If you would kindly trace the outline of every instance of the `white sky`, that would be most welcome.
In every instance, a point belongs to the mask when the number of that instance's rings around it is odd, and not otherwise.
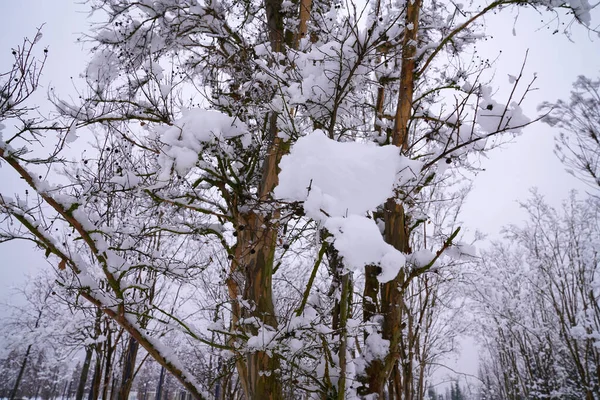
[[[36,54],[41,57],[44,46],[48,48],[49,55],[42,79],[42,88],[33,99],[41,105],[46,103],[46,91],[51,87],[56,87],[61,93],[73,94],[73,86],[69,77],[77,77],[84,68],[87,57],[80,44],[76,43],[79,33],[86,31],[87,27],[85,7],[72,1],[34,0],[26,0],[15,2],[4,0],[0,2],[0,13],[2,17],[3,33],[0,37],[0,71],[6,71],[13,61],[11,48],[21,45],[24,37],[34,38],[37,28],[43,25],[43,36]],[[12,302],[16,300],[10,288],[23,285],[27,275],[47,266],[42,253],[32,248],[31,243],[12,241],[0,245],[0,302]],[[5,166],[0,168],[0,184],[1,192],[10,195],[20,190],[22,195],[24,188],[21,181]],[[42,112],[52,110],[46,105],[41,107]],[[0,308],[0,320],[2,317],[3,308]]]
[[[541,21],[548,22],[548,14],[540,14],[532,10],[520,10],[519,21],[514,24],[516,12],[506,11],[487,19],[486,25],[495,38],[478,45],[478,52],[485,58],[495,59],[501,49],[503,54],[496,65],[495,87],[506,96],[509,91],[507,74],[517,75],[527,48],[529,55],[525,72],[529,77],[536,71],[538,77],[536,86],[540,89],[530,95],[523,106],[529,117],[537,116],[536,107],[541,102],[568,98],[572,83],[580,73],[595,78],[600,76],[600,38],[577,26],[572,27],[570,39],[561,34],[552,35],[556,22],[551,23],[548,30]],[[530,188],[536,186],[552,205],[558,205],[574,187],[584,192],[586,187],[567,173],[552,153],[554,130],[540,122],[525,129],[524,134],[502,149],[493,150],[481,166],[487,170],[475,177],[474,188],[463,208],[464,228],[472,232],[478,230],[493,238],[498,236],[502,226],[513,223],[518,224],[524,217],[516,201],[526,199]],[[3,0],[0,4],[4,34],[0,35],[0,70],[6,70],[11,61],[11,48],[21,43],[23,36],[33,37],[36,28],[44,24],[41,45],[49,47],[49,56],[43,79],[44,91],[38,94],[38,100],[43,101],[46,89],[52,86],[65,95],[74,93],[70,77],[76,77],[83,71],[88,57],[76,39],[88,29],[86,6],[67,0],[25,0],[15,1]],[[8,288],[24,283],[26,274],[46,265],[42,255],[26,243],[0,244],[0,302],[16,300]],[[14,192],[11,187],[22,184],[4,168],[0,169],[0,186],[4,193]],[[474,350],[466,348],[455,367],[476,374],[473,366]],[[596,25],[600,23],[600,12],[595,11],[592,19]],[[516,37],[511,33],[515,25]]]
[[[3,33],[0,37],[0,71],[6,71],[12,62],[11,48],[21,45],[24,37],[34,38],[37,27],[44,25],[42,30],[43,36],[36,54],[40,57],[45,46],[49,49],[49,55],[42,79],[42,89],[36,93],[34,100],[41,105],[46,103],[46,91],[51,87],[56,87],[59,93],[73,94],[73,86],[70,78],[78,76],[84,69],[87,57],[80,44],[76,42],[81,32],[85,32],[88,28],[86,7],[73,1],[35,0],[26,0],[15,2],[4,0],[0,2],[0,15],[2,15]],[[47,267],[46,262],[41,252],[32,248],[30,243],[19,241],[12,241],[0,245],[0,302],[13,303],[16,299],[10,287],[22,287],[28,274],[34,274],[37,269]],[[0,168],[0,184],[1,192],[10,195],[20,190],[22,196],[24,187],[21,181],[5,166]],[[39,107],[44,112],[48,112],[52,108],[46,105]],[[0,306],[0,320],[4,310]]]
[[[536,123],[524,129],[523,134],[502,148],[491,151],[481,165],[485,170],[474,179],[474,187],[463,207],[461,218],[468,231],[466,237],[471,238],[475,229],[487,235],[488,239],[500,239],[502,226],[522,223],[527,215],[521,210],[517,202],[527,200],[531,188],[536,187],[551,205],[558,207],[573,188],[583,193],[590,188],[567,173],[553,152],[555,135],[558,131],[542,123]],[[517,75],[527,50],[529,51],[524,74],[530,77],[537,72],[537,79],[535,87],[540,88],[528,96],[523,105],[525,114],[532,118],[538,116],[537,107],[541,102],[569,98],[571,87],[579,74],[594,78],[600,77],[600,37],[579,26],[572,26],[570,38],[560,34],[552,35],[557,23],[549,24],[550,29],[545,28],[540,14],[533,10],[520,10],[519,20],[514,24],[516,12],[507,11],[487,19],[487,29],[495,38],[479,46],[478,51],[487,58],[495,59],[501,49],[502,54],[496,65],[496,75],[493,85],[506,99],[510,89],[508,74]],[[462,351],[460,357],[448,362],[448,366],[457,371],[477,375],[477,364],[478,352],[472,340],[465,340],[461,343]],[[592,20],[596,25],[600,23],[600,10],[596,9],[592,15]],[[441,377],[446,374],[441,369],[437,376]],[[488,244],[479,242],[478,248]],[[563,22],[570,22],[563,15]],[[511,33],[514,25],[516,36]],[[550,19],[546,16],[544,23]]]
[[[501,49],[502,54],[496,67],[496,78],[493,86],[507,97],[509,88],[507,74],[517,75],[527,50],[529,50],[528,59],[524,73],[530,77],[537,72],[537,80],[535,86],[540,89],[528,95],[524,103],[525,114],[532,118],[538,116],[536,109],[541,102],[569,98],[571,87],[579,74],[594,78],[600,77],[600,38],[580,26],[573,26],[570,39],[561,34],[551,35],[558,23],[549,24],[549,29],[543,28],[542,16],[534,10],[521,10],[513,37],[512,31],[515,12],[508,11],[487,20],[489,32],[493,34],[495,40],[487,41],[478,51],[493,60]],[[558,131],[542,123],[536,123],[524,129],[523,134],[512,143],[489,153],[481,166],[486,169],[474,181],[474,188],[463,208],[462,218],[467,228],[488,234],[490,238],[497,237],[502,226],[521,222],[525,215],[518,206],[517,200],[524,200],[528,197],[530,188],[536,186],[552,205],[559,206],[570,190],[575,189],[584,192],[588,187],[564,171],[564,167],[553,154],[554,136]],[[593,12],[593,22],[600,24],[600,9]],[[570,21],[567,17],[563,17],[564,23]],[[546,14],[544,22],[550,20]]]

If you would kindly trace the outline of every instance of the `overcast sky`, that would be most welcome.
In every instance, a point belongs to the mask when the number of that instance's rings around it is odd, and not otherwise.
[[[478,52],[485,58],[495,59],[503,51],[495,67],[494,85],[500,95],[507,96],[509,91],[508,74],[517,75],[526,52],[529,48],[528,61],[525,70],[526,78],[537,72],[537,90],[528,97],[524,105],[527,116],[537,117],[536,106],[543,101],[554,101],[560,98],[567,99],[572,85],[578,75],[583,74],[594,78],[600,76],[600,39],[579,26],[572,26],[570,37],[552,33],[556,28],[563,29],[556,21],[548,23],[549,19],[532,10],[520,10],[518,21],[514,23],[517,12],[503,12],[486,20],[487,29],[495,38],[478,44]],[[462,215],[465,228],[472,232],[479,230],[493,238],[498,237],[501,227],[508,224],[519,224],[525,216],[516,201],[527,199],[530,188],[536,186],[551,204],[559,205],[571,189],[586,190],[585,186],[567,173],[552,153],[554,130],[540,122],[525,129],[524,134],[502,149],[493,150],[480,166],[486,170],[474,179],[474,189],[469,196]],[[44,25],[41,45],[49,47],[49,57],[42,81],[45,89],[53,86],[64,95],[75,93],[70,78],[78,76],[85,66],[87,54],[77,39],[88,27],[86,6],[68,0],[29,0],[13,1],[3,0],[0,4],[3,25],[0,37],[0,68],[5,71],[12,61],[10,48],[21,43],[23,36],[33,37],[37,27]],[[14,285],[23,285],[26,274],[46,265],[43,256],[26,243],[0,244],[0,301],[15,301],[8,288]],[[20,182],[10,174],[7,167],[0,169],[0,191],[9,195]],[[457,366],[474,357],[467,349],[466,356]],[[600,22],[600,15],[596,10],[593,21],[596,25]],[[38,99],[43,100],[45,92],[39,92]],[[564,17],[561,22],[570,23],[570,19]]]
[[[40,57],[45,46],[49,49],[48,58],[42,79],[43,88],[36,94],[35,100],[41,107],[42,112],[47,112],[51,109],[45,99],[48,88],[55,87],[62,93],[70,95],[74,93],[70,77],[76,77],[85,67],[87,54],[77,40],[81,33],[88,29],[86,7],[73,1],[61,0],[25,0],[16,2],[4,0],[0,2],[0,15],[2,15],[2,35],[0,35],[0,71],[6,71],[13,61],[11,49],[22,44],[24,37],[34,38],[38,27],[42,27],[43,36],[36,55]],[[47,266],[42,253],[32,248],[30,243],[13,241],[0,245],[0,302],[13,302],[17,299],[10,288],[23,285],[26,275],[35,273],[36,269]],[[24,185],[6,166],[0,167],[0,193],[12,196],[15,191],[23,191]],[[3,311],[0,306],[0,319]]]
[[[499,102],[507,98],[511,87],[508,80],[508,74],[517,75],[527,51],[529,56],[523,73],[527,78],[537,74],[536,84],[537,90],[528,95],[523,105],[525,113],[531,118],[538,117],[537,106],[543,102],[569,98],[571,87],[579,74],[594,78],[600,77],[600,38],[582,27],[575,25],[571,27],[569,37],[563,34],[551,34],[556,29],[564,29],[571,20],[563,16],[561,21],[550,22],[535,11],[521,9],[515,24],[516,11],[507,11],[486,20],[487,29],[495,38],[478,45],[478,50],[484,58],[495,59],[502,52],[495,66],[494,86],[499,92]],[[471,238],[476,229],[491,239],[500,239],[502,226],[522,223],[527,216],[517,203],[527,199],[535,186],[551,205],[558,207],[574,188],[583,194],[590,188],[569,174],[553,153],[554,137],[559,131],[541,123],[536,123],[524,129],[524,133],[509,144],[488,153],[480,167],[486,170],[478,174],[473,183],[473,189],[463,207],[461,218],[468,231],[467,238]],[[471,340],[462,341],[461,356],[447,364],[454,370],[473,375],[477,374],[477,350]],[[596,9],[592,16],[596,27],[600,22],[600,10]],[[479,242],[478,247],[484,247],[489,243]],[[440,370],[438,376],[444,376]]]
[[[570,38],[561,34],[551,34],[556,28],[563,29],[571,20],[564,16],[561,22],[551,22],[546,13],[544,18],[534,10],[521,10],[517,23],[513,24],[516,11],[508,11],[487,20],[489,30],[495,38],[479,46],[479,51],[492,60],[502,50],[501,56],[497,64],[494,85],[506,98],[510,89],[508,74],[517,75],[527,50],[529,50],[528,58],[524,73],[527,78],[537,73],[536,87],[540,88],[528,96],[524,103],[524,110],[530,118],[538,116],[537,107],[542,101],[555,101],[560,98],[568,100],[572,84],[580,74],[595,78],[600,76],[600,37],[575,24],[571,30]],[[559,205],[572,188],[584,192],[587,187],[567,173],[553,153],[554,137],[558,131],[542,123],[535,123],[525,129],[523,134],[512,143],[488,154],[489,158],[481,164],[486,171],[479,174],[474,181],[474,188],[465,205],[462,219],[470,230],[478,229],[492,237],[497,237],[502,226],[523,221],[524,214],[519,208],[516,200],[525,200],[535,185],[552,205]],[[600,14],[597,9],[593,14],[596,25],[600,22]]]

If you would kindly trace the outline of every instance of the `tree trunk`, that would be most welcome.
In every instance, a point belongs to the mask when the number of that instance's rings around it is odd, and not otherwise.
[[[265,327],[277,328],[277,324],[272,297],[272,274],[277,232],[276,224],[266,220],[263,216],[257,213],[252,213],[244,220],[249,228],[246,232],[253,231],[243,243],[253,243],[250,248],[242,249],[244,255],[242,259],[246,274],[243,298],[248,301],[254,306],[254,310],[243,310],[242,314],[246,318],[258,318]],[[280,364],[277,354],[270,355],[265,351],[257,351],[248,354],[246,358],[248,386],[250,393],[249,399],[282,399],[280,380],[276,372]],[[255,327],[248,329],[249,333],[254,335],[259,334]],[[257,231],[261,236],[254,235]]]
[[[27,349],[16,380],[12,391],[10,395],[10,400],[14,400],[16,398],[20,384],[21,381],[26,367],[29,356],[31,351],[32,345],[28,345]]]
[[[98,400],[100,392],[100,387],[102,375],[102,360],[100,352],[96,352],[96,358],[94,370],[93,377],[88,398],[90,400]]]
[[[170,399],[169,398],[170,380],[170,375],[167,374],[164,379],[163,389],[165,394],[160,396],[166,400]]]
[[[12,391],[10,395],[10,400],[14,400],[17,395],[19,388],[28,360],[31,351],[32,345],[30,344],[27,348],[21,367],[14,386]],[[38,329],[39,325],[42,315],[42,310],[39,310],[37,316],[35,324],[35,329]],[[47,291],[46,295],[46,299],[51,295],[51,291]]]
[[[65,384],[63,389],[61,398],[64,400],[64,399],[68,399],[68,386],[70,389],[70,379],[69,381],[65,381]]]
[[[127,349],[124,358],[122,376],[120,388],[119,388],[117,400],[127,400],[130,392],[133,381],[135,364],[139,347],[139,343],[135,339],[134,337],[130,336],[128,340]]]
[[[323,393],[323,398],[327,399],[332,398],[334,393],[337,400],[345,400],[346,381],[347,325],[347,320],[351,313],[352,283],[352,276],[351,272],[345,271],[343,261],[338,252],[332,245],[328,245],[326,252],[330,276],[332,277],[331,287],[327,295],[330,297],[336,296],[332,314],[333,345],[333,350],[337,353],[339,362],[339,377],[337,387],[337,394],[333,387],[326,389],[330,392]],[[321,233],[321,239],[324,243],[328,239],[329,233],[324,230]]]
[[[347,351],[347,324],[348,318],[351,314],[352,280],[351,272],[346,272],[342,278],[342,286],[340,302],[340,310],[339,329],[340,343],[338,355],[339,359],[340,376],[338,382],[338,400],[345,400],[346,385],[347,361],[346,355]]]
[[[108,400],[108,394],[111,376],[112,376],[112,371],[113,355],[114,347],[112,343],[112,332],[108,323],[107,328],[107,338],[105,342],[105,362],[104,375],[102,389],[102,400]]]
[[[164,376],[165,368],[163,367],[161,367],[158,385],[157,386],[155,400],[161,400],[163,385],[164,380]]]
[[[110,394],[108,400],[111,400],[115,399],[115,391],[117,380],[113,374],[111,381]]]
[[[236,230],[238,238],[227,284],[230,297],[232,301],[232,330],[244,329],[248,335],[255,335],[259,332],[254,326],[238,327],[239,318],[257,318],[266,329],[270,328],[277,329],[277,323],[272,296],[272,284],[273,264],[278,230],[279,226],[277,222],[279,215],[277,209],[268,213],[258,209],[260,205],[256,209],[239,213],[235,216]],[[283,398],[281,383],[277,372],[280,365],[279,355],[264,351],[254,351],[246,355],[245,360],[238,358],[236,365],[242,386],[248,400],[274,400]],[[277,121],[278,115],[273,111],[269,117],[269,125],[267,134],[268,146],[267,153],[262,168],[262,178],[258,189],[259,203],[267,203],[272,200],[271,193],[278,183],[278,166],[282,156],[288,151],[289,144],[278,136]],[[282,6],[282,0],[264,0],[270,45],[274,52],[284,52],[284,26]],[[306,32],[306,23],[310,13],[311,2],[304,0],[300,6],[300,35]],[[240,294],[244,301],[251,304],[252,311],[240,306],[239,300]],[[234,204],[237,211],[242,204]],[[292,45],[292,37],[287,44]],[[294,42],[298,44],[298,36]]]
[[[94,348],[96,355],[95,362],[94,371],[89,394],[88,399],[91,400],[98,400],[100,392],[100,386],[102,375],[102,347],[103,347],[102,343],[95,343]],[[95,339],[99,338],[102,333],[101,325],[102,321],[102,311],[98,308],[96,312],[96,317],[94,331],[94,337]]]
[[[91,346],[86,348],[86,354],[81,373],[75,400],[82,400],[84,394],[87,381],[88,374],[91,362],[93,350]]]
[[[409,283],[405,273],[402,269],[394,280],[381,285],[381,314],[383,318],[382,337],[390,342],[388,354],[383,360],[375,360],[367,367],[363,385],[359,390],[361,394],[376,394],[382,399],[386,383],[390,378],[396,381],[392,386],[402,386],[401,390],[406,399],[410,399],[412,388],[412,352],[406,348],[400,349],[402,338],[402,318],[405,307],[404,300],[405,290]],[[414,29],[406,30],[403,38],[402,59],[399,96],[391,143],[405,151],[409,148],[409,139],[408,135],[411,116],[415,78],[417,33],[419,25],[421,0],[407,2],[405,26],[412,25]],[[385,241],[404,253],[410,253],[409,234],[404,209],[398,198],[391,198],[386,202],[384,210],[385,232]],[[367,306],[364,316],[365,321],[370,319],[376,314],[377,279],[378,267],[369,266],[365,268],[366,280],[363,303]],[[391,374],[399,359],[402,361],[400,370],[401,374]]]

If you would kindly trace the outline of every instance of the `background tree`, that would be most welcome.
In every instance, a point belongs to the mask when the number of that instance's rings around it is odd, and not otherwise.
[[[545,398],[549,397],[594,399],[599,394],[598,357],[595,337],[599,327],[597,279],[598,255],[598,205],[595,199],[579,200],[573,195],[560,212],[549,207],[538,194],[523,205],[530,217],[524,228],[510,227],[506,233],[511,246],[498,245],[489,253],[484,256],[486,283],[478,286],[486,314],[484,340],[489,355],[483,364],[484,398]]]
[[[22,289],[21,297],[27,299],[25,304],[8,310],[2,328],[4,345],[8,354],[5,359],[6,365],[2,372],[3,381],[11,385],[10,398],[41,396],[45,398],[56,396],[62,391],[73,366],[70,363],[70,356],[77,353],[82,347],[85,340],[89,340],[89,316],[82,307],[69,307],[64,298],[70,298],[72,306],[75,302],[57,282],[46,272],[30,279],[26,287]]]
[[[600,79],[594,80],[580,75],[574,84],[569,102],[560,100],[555,103],[546,102],[542,104],[540,108],[548,111],[549,115],[544,118],[544,122],[557,127],[562,131],[556,139],[556,154],[566,167],[570,173],[576,176],[596,189],[600,186]]]

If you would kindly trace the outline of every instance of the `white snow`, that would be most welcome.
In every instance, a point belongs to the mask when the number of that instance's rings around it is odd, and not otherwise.
[[[434,253],[427,249],[422,249],[417,251],[416,251],[411,254],[407,257],[409,263],[413,265],[418,268],[423,268],[429,264],[433,261],[435,257]],[[438,264],[436,260],[436,264]]]
[[[380,282],[387,282],[395,278],[400,270],[405,264],[405,259],[404,255],[389,244],[385,242],[377,226],[373,220],[359,215],[351,215],[346,218],[340,217],[336,217],[330,218],[326,221],[325,226],[329,232],[333,234],[335,238],[334,246],[343,257],[348,267],[355,270],[369,264],[376,263],[380,263],[382,271],[378,278]]]
[[[378,279],[382,282],[391,281],[405,264],[405,258],[403,254],[385,242],[375,221],[365,216],[367,212],[371,211],[393,196],[394,187],[398,184],[407,184],[420,173],[421,163],[403,157],[396,146],[378,146],[372,143],[340,142],[330,139],[319,129],[310,134],[299,139],[292,148],[289,154],[283,157],[280,163],[279,185],[274,189],[274,196],[282,200],[302,202],[306,215],[322,223],[333,235],[335,239],[334,246],[341,254],[349,268],[357,269],[369,264],[380,264],[382,272]]]
[[[274,196],[285,201],[304,201],[304,208],[308,216],[320,221],[325,217],[339,217],[351,215],[362,215],[382,204],[393,195],[394,185],[399,177],[404,181],[417,176],[422,165],[401,156],[396,146],[378,146],[372,143],[340,142],[330,139],[319,129],[299,139],[292,148],[290,153],[282,158],[280,165],[279,184],[274,191]]]
[[[465,259],[469,259],[477,256],[477,250],[475,246],[462,242],[457,242],[443,252],[444,254],[454,259],[460,260]]]
[[[269,327],[264,326],[259,328],[257,335],[249,337],[247,343],[247,347],[249,351],[258,350],[264,350],[272,348],[276,345],[275,338],[278,332]]]
[[[180,175],[186,175],[198,160],[198,154],[202,151],[204,144],[208,142],[234,138],[246,134],[248,130],[244,123],[218,111],[199,109],[191,109],[183,112],[182,117],[171,126],[160,132],[160,141],[165,144],[164,152],[159,160],[162,168],[161,178],[165,178],[165,174],[169,174],[172,166]]]
[[[140,177],[136,175],[133,171],[127,171],[124,172],[122,176],[115,176],[110,179],[110,182],[123,186],[123,188],[128,189],[132,188],[138,185],[141,181]]]
[[[481,97],[476,115],[476,121],[480,128],[486,133],[493,133],[504,130],[516,133],[520,133],[523,126],[532,121],[524,115],[522,110],[517,102],[512,102],[507,106],[497,102],[492,99],[492,88],[488,86],[482,86],[481,91]]]
[[[365,344],[369,350],[368,355],[369,361],[375,359],[383,359],[387,354],[389,347],[389,340],[383,339],[380,333],[376,332],[372,332],[366,337]]]

